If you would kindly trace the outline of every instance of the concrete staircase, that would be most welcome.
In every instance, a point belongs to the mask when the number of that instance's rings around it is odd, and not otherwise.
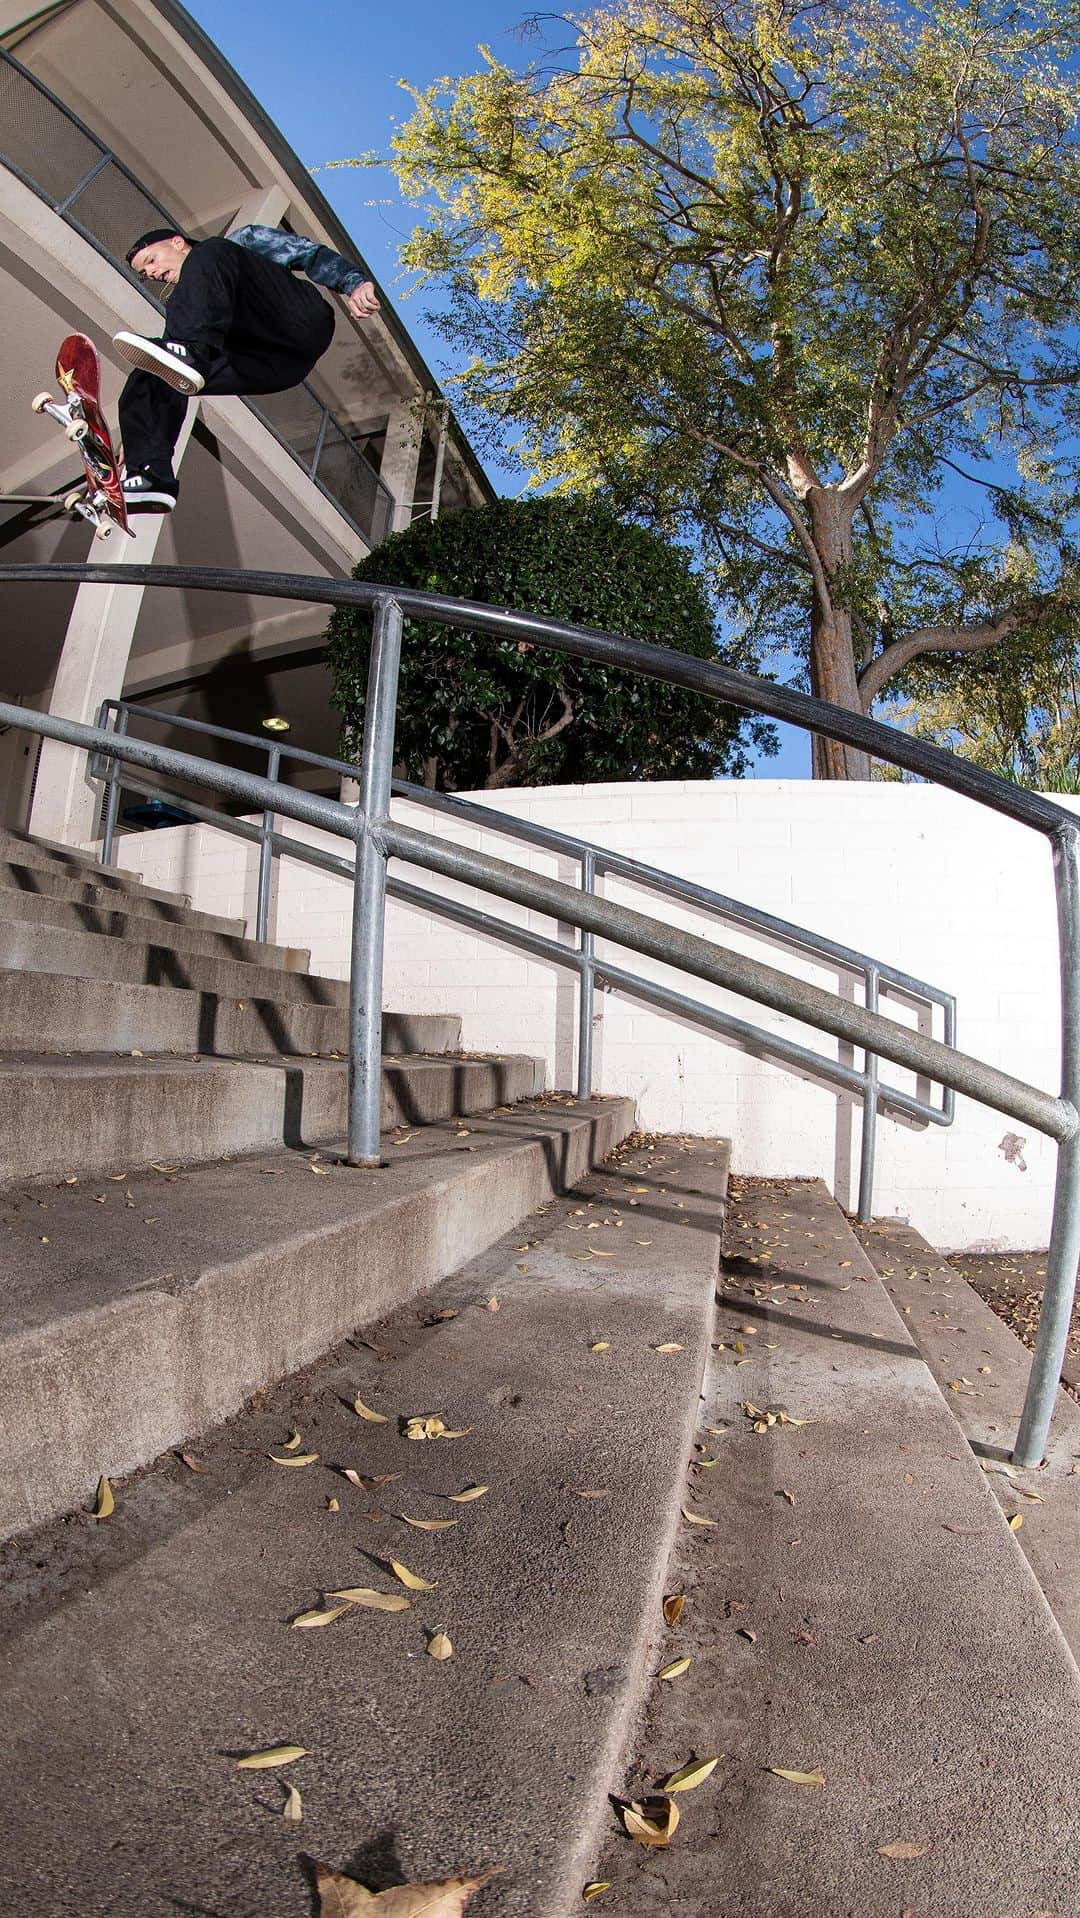
[[[359,1323],[442,1278],[541,1200],[564,1188],[628,1130],[633,1113],[623,1100],[586,1109],[537,1108],[543,1070],[534,1059],[464,1057],[457,1017],[386,1015],[382,1124],[397,1133],[394,1173],[359,1175],[337,1163],[346,1117],[347,986],[306,972],[307,953],[246,940],[243,928],[69,852],[8,834],[0,837],[0,1473],[0,1530],[25,1529],[77,1504],[102,1471],[125,1472],[238,1408],[247,1395],[314,1358]],[[474,1114],[495,1114],[485,1129],[465,1124]]]
[[[1075,1626],[1076,1420],[1060,1420],[1049,1466],[1019,1479],[983,1470],[1001,1462],[1020,1367],[1007,1332],[968,1318],[964,1283],[880,1228],[860,1240],[818,1182],[731,1182],[722,1141],[641,1139],[626,1103],[541,1095],[532,1061],[400,1056],[386,1084],[387,1168],[358,1175],[336,1161],[342,1064],[272,1047],[180,1057],[6,1054],[47,1179],[9,1180],[0,1210],[0,1480],[14,1537],[0,1552],[0,1705],[9,1742],[0,1836],[0,1908],[54,1914],[308,1918],[312,1854],[374,1888],[499,1868],[470,1908],[477,1918],[568,1918],[594,1883],[595,1909],[646,1918],[1076,1918],[1080,1790],[1080,1676],[1063,1632]],[[39,925],[70,970],[41,972],[64,1035],[191,1030],[171,1000],[211,1002],[199,1027],[221,1049],[254,1003],[282,1018],[340,1013],[339,988],[168,901],[37,854],[22,870],[109,893],[99,924],[53,918],[89,902],[49,893]],[[716,1757],[668,1848],[635,1846],[608,1797],[641,1800],[687,1760]],[[391,1559],[428,1581],[400,1614],[352,1606],[317,1630],[289,1623],[355,1585],[402,1594]],[[1002,1386],[986,1431],[951,1382],[989,1365]],[[287,1742],[307,1755],[282,1772],[237,1771],[236,1756]],[[175,1103],[199,1149],[151,1152]],[[115,1513],[98,1523],[85,1510],[100,1471],[118,1478]],[[303,1829],[282,1819],[283,1781],[302,1793]],[[174,980],[190,955],[236,971]],[[412,1438],[408,1421],[438,1416],[452,1437]],[[413,1046],[454,1043],[445,1027],[408,1033]],[[427,1655],[441,1631],[453,1642],[449,1660]],[[668,1624],[661,1600],[676,1592],[685,1609]],[[76,971],[80,939],[101,971]],[[180,947],[172,933],[234,947]]]

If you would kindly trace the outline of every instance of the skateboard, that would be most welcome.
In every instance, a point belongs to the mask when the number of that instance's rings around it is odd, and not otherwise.
[[[96,348],[87,336],[77,333],[65,337],[58,351],[55,368],[56,378],[67,399],[59,402],[47,391],[37,394],[31,404],[36,413],[49,415],[64,427],[66,435],[78,448],[86,473],[86,487],[74,489],[63,498],[64,509],[93,523],[97,539],[105,539],[116,525],[133,537],[122,492],[120,466],[100,404],[100,364]]]

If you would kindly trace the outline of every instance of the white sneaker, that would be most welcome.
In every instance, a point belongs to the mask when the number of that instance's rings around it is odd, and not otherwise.
[[[113,337],[113,343],[120,354],[132,364],[156,375],[178,391],[191,395],[201,391],[205,383],[202,375],[197,371],[186,348],[181,344],[165,339],[159,341],[122,330]]]

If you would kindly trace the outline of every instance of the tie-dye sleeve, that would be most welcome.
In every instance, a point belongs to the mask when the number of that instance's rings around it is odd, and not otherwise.
[[[290,270],[301,270],[314,282],[344,295],[349,294],[370,277],[366,271],[317,242],[274,228],[255,224],[242,227],[227,235],[231,241]]]

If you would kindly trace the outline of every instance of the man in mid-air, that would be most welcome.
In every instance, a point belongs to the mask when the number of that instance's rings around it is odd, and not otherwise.
[[[144,282],[174,288],[167,302],[165,334],[156,339],[121,330],[113,339],[118,352],[135,366],[118,401],[126,472],[122,489],[128,511],[169,512],[179,496],[172,458],[189,395],[255,395],[283,391],[303,382],[330,344],[334,330],[334,306],[316,290],[321,285],[341,295],[352,317],[367,318],[380,309],[374,286],[363,270],[324,246],[276,228],[250,224],[227,236],[194,242],[170,227],[155,228],[134,241],[126,260]],[[308,281],[294,277],[302,269]]]

